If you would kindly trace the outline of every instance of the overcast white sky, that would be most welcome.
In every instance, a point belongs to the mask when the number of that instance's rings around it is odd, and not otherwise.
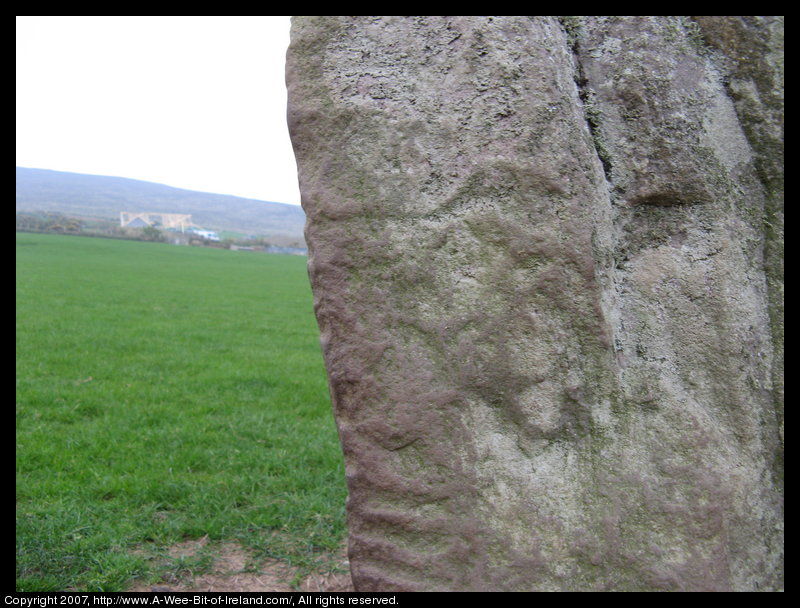
[[[299,205],[296,168],[286,126],[285,55],[289,40],[290,18],[281,16],[240,17],[17,17],[16,129],[16,166],[135,178],[190,189]]]

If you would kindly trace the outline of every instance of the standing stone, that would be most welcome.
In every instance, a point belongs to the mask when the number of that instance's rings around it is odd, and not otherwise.
[[[362,591],[426,590],[645,591],[775,590],[782,587],[782,21],[776,18],[586,17],[323,17],[294,17],[288,60],[289,120],[307,223],[310,274],[334,409],[346,461],[350,560],[355,587]]]

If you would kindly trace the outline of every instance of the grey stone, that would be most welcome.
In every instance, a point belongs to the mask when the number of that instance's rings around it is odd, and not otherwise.
[[[309,270],[334,408],[346,462],[350,564],[357,590],[503,590],[508,591],[773,590],[782,588],[782,225],[782,20],[766,18],[596,17],[324,17],[295,17],[287,63],[288,115],[307,223]]]

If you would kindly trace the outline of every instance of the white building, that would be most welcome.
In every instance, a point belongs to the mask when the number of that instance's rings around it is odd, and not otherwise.
[[[198,229],[191,229],[191,232],[201,237],[211,241],[220,241],[220,238],[217,232],[213,231]]]

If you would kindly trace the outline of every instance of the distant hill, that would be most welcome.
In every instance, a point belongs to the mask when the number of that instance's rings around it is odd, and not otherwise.
[[[304,213],[299,206],[181,189],[155,183],[125,178],[92,175],[16,167],[16,212],[55,212],[70,216],[84,218],[100,218],[118,220],[122,211],[139,212],[191,214],[193,223],[207,229],[237,232],[262,236],[279,236],[303,242]]]

